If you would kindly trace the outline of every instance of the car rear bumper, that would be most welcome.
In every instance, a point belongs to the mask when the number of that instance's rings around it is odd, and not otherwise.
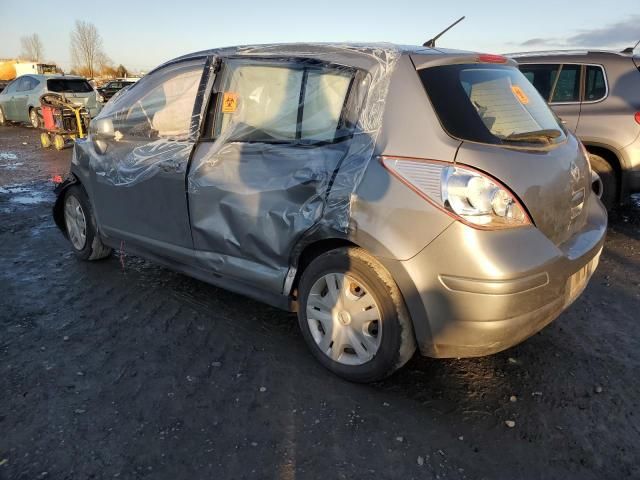
[[[477,230],[455,222],[435,240],[412,259],[388,264],[402,292],[413,320],[417,341],[422,354],[433,357],[464,357],[488,355],[506,349],[533,335],[553,320],[577,298],[586,286],[597,265],[602,248],[607,225],[606,212],[593,194],[588,202],[588,219],[584,228],[561,246],[554,245],[535,227],[496,231]]]

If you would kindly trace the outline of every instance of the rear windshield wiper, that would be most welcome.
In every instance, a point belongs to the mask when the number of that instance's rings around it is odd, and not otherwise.
[[[548,142],[552,140],[561,136],[562,132],[556,129],[542,129],[544,130],[531,131],[529,132],[513,133],[505,137],[500,137],[504,141],[541,141]]]

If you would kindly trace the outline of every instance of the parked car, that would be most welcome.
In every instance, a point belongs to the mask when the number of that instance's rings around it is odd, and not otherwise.
[[[111,99],[113,95],[125,87],[133,84],[133,81],[119,80],[115,80],[109,82],[102,87],[98,88],[97,90],[102,99],[101,101],[105,103]]]
[[[603,182],[602,201],[609,208],[627,200],[630,194],[640,192],[640,56],[629,52],[595,51],[556,51],[552,52],[526,53],[510,55],[520,63],[520,69],[533,84],[562,120],[582,141],[591,155],[591,166],[598,174]]]
[[[0,94],[0,126],[6,121],[23,122],[30,122],[32,126],[36,128],[40,127],[42,120],[40,109],[40,98],[43,94],[50,93],[62,94],[69,100],[79,105],[83,105],[88,109],[90,117],[96,116],[101,108],[97,101],[97,94],[85,78],[80,77],[57,75],[23,75],[11,82]]]
[[[513,61],[501,56],[419,47],[297,44],[215,50],[184,56],[159,67],[108,104],[90,126],[89,139],[76,142],[70,174],[57,188],[54,218],[80,260],[105,259],[114,247],[137,254],[202,280],[287,310],[296,311],[303,336],[314,356],[330,370],[350,380],[365,382],[381,379],[403,365],[416,350],[430,357],[461,357],[487,355],[520,343],[553,320],[581,294],[598,263],[607,224],[606,211],[592,189],[587,153],[577,138],[563,127]]]

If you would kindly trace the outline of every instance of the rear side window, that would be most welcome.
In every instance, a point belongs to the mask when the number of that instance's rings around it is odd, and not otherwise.
[[[531,82],[545,100],[549,101],[551,94],[560,66],[559,64],[540,64],[536,65],[532,64],[520,65],[520,69],[528,80]]]
[[[538,92],[522,73],[516,67],[491,65],[449,65],[422,69],[418,73],[444,128],[453,136],[465,140],[495,144],[555,142],[564,140],[565,135],[556,118]]]
[[[293,63],[287,64],[251,64],[231,60],[227,63],[222,84],[219,89],[215,113],[214,137],[227,136],[227,141],[270,142],[332,142],[349,134],[349,129],[343,120],[344,107],[354,75],[354,70]]]
[[[580,98],[580,65],[570,65],[564,64],[561,69],[551,98],[551,103],[564,102],[578,102]]]
[[[49,79],[47,82],[47,87],[49,91],[59,93],[90,93],[93,89],[89,83],[85,80],[81,79]]]
[[[607,93],[607,89],[603,67],[594,65],[588,65],[586,68],[585,97],[585,101],[597,101],[603,99]]]

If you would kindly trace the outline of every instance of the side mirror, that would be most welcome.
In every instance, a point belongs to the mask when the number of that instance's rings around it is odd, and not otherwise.
[[[108,148],[108,142],[114,140],[116,137],[116,133],[113,124],[112,119],[108,118],[99,118],[91,121],[90,130],[91,138],[97,152],[102,155],[105,154]]]
[[[115,131],[112,119],[110,118],[100,118],[98,119],[94,119],[91,123],[91,132],[94,138],[101,140],[112,140],[115,136]]]

